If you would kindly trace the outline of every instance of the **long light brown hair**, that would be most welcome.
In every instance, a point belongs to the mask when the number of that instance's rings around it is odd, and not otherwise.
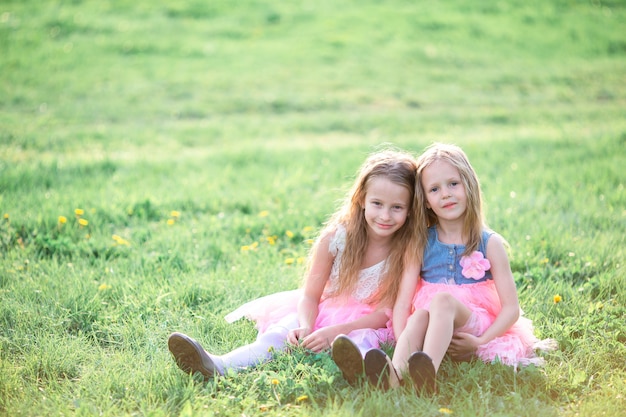
[[[470,163],[464,151],[456,145],[437,143],[433,143],[417,158],[417,185],[416,189],[417,217],[417,224],[431,226],[438,225],[438,218],[432,209],[427,208],[426,190],[423,189],[422,178],[424,169],[437,161],[445,161],[458,169],[467,197],[467,208],[464,215],[463,236],[466,246],[464,254],[468,255],[478,249],[481,239],[481,234],[486,225],[484,218],[482,198],[479,179],[474,169]],[[427,238],[427,229],[421,229],[419,241],[424,243]]]
[[[335,231],[338,225],[343,225],[346,230],[346,242],[339,270],[338,288],[334,296],[351,294],[358,284],[359,276],[368,243],[368,227],[364,214],[364,204],[369,183],[376,178],[384,178],[407,189],[410,195],[407,219],[401,228],[394,234],[389,255],[386,261],[386,271],[377,292],[368,302],[373,305],[380,303],[391,306],[396,298],[402,273],[408,262],[418,263],[421,259],[421,251],[417,250],[415,221],[416,203],[415,195],[416,181],[416,162],[413,156],[403,151],[387,149],[377,152],[369,156],[359,169],[356,180],[338,211],[333,214],[320,234],[322,237]],[[314,245],[311,254],[317,252]]]

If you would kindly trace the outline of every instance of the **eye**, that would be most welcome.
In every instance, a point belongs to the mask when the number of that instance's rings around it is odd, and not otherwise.
[[[438,187],[433,187],[428,191],[432,193],[433,193],[438,191]]]

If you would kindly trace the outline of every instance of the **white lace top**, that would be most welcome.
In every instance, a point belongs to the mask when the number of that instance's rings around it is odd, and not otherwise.
[[[359,272],[359,278],[358,283],[351,296],[357,301],[362,302],[373,296],[377,291],[384,273],[386,272],[386,263],[384,259],[383,261],[364,269]],[[335,258],[332,266],[328,284],[324,295],[334,294],[338,287],[339,272],[342,255],[345,249],[346,233],[345,227],[339,225],[332,240],[329,245],[329,251]]]

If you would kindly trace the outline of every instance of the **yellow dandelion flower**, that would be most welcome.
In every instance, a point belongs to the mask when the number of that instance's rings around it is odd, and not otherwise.
[[[88,225],[89,224],[88,220],[84,219],[85,218],[82,218],[78,219],[78,222],[80,226],[84,227]]]
[[[439,413],[444,414],[453,414],[453,411],[447,408],[441,408],[437,411],[439,411]]]
[[[292,238],[294,237],[294,233],[292,231],[288,230],[285,233],[287,237]]]
[[[299,264],[303,264],[306,260],[306,258],[304,257],[298,257],[297,259],[297,263]]]
[[[241,251],[248,251],[250,250],[250,246],[249,245],[245,245],[241,247]]]
[[[274,237],[270,236],[266,237],[267,242],[271,245],[275,245],[276,241]]]
[[[175,224],[175,219],[171,218],[167,220],[167,225],[170,226],[171,226]]]
[[[308,400],[308,396],[306,395],[302,395],[296,398],[296,402],[302,402]]]
[[[271,384],[273,385],[277,385],[279,384],[279,380],[274,378],[274,379],[271,380]]]
[[[305,242],[309,245],[313,245],[314,243],[314,239],[307,239]]]
[[[9,213],[4,213],[3,218],[6,220],[8,220],[10,216],[9,217]]]
[[[558,294],[553,297],[553,300],[555,304],[562,302],[560,301],[562,301],[562,297]]]
[[[175,210],[173,210],[172,212],[171,210],[170,216],[174,218],[176,218],[180,217],[180,212]]]
[[[269,211],[265,210],[264,210],[260,212],[258,216],[261,217],[267,217],[269,215]]]
[[[250,245],[251,249],[256,249],[258,247],[259,243],[256,241],[254,242]]]
[[[111,288],[111,286],[105,283],[103,283],[98,287],[98,291],[105,291]]]
[[[114,235],[116,234],[112,235],[112,239],[119,245],[125,245],[130,246],[130,243],[125,239],[118,235]]]
[[[303,231],[304,233],[311,232],[315,229],[311,226],[307,226],[303,228]]]
[[[65,224],[67,222],[67,218],[66,217],[61,215],[61,216],[58,217],[58,223],[61,224]]]
[[[74,211],[75,215],[78,216],[82,216],[84,214],[84,210],[79,208],[76,208]]]
[[[547,258],[545,258],[541,260],[540,263],[545,265],[549,263],[549,259]]]
[[[288,258],[285,259],[285,264],[290,265],[292,265],[295,261],[296,260],[292,257]]]

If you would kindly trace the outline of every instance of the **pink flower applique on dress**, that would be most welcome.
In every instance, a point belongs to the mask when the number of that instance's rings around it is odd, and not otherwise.
[[[476,280],[483,278],[485,275],[485,271],[489,270],[491,266],[488,259],[484,258],[483,254],[479,251],[474,251],[471,255],[467,256],[463,256],[460,261],[460,265],[462,266],[462,275],[467,278],[470,278]]]

